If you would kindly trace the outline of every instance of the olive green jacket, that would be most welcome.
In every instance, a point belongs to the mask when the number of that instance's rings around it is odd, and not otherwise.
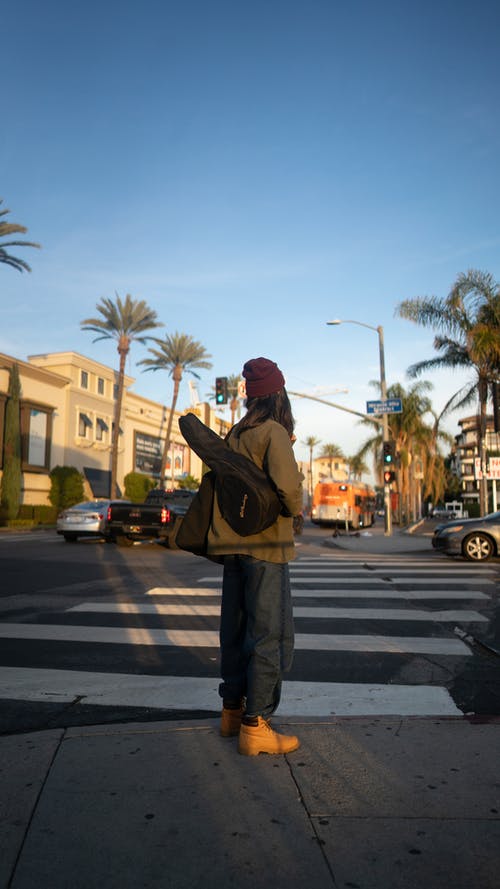
[[[274,524],[257,534],[244,537],[237,534],[223,518],[215,496],[211,525],[209,529],[207,543],[207,554],[214,556],[233,554],[249,555],[260,560],[278,563],[288,562],[295,557],[292,517],[302,510],[302,484],[303,476],[296,463],[290,439],[284,427],[272,420],[268,420],[258,426],[246,429],[238,437],[233,431],[227,441],[233,449],[251,459],[266,472],[274,484],[286,515],[280,515]]]

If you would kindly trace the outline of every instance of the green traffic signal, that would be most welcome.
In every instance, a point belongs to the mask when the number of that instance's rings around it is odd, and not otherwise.
[[[390,466],[394,465],[395,459],[395,447],[394,442],[390,441],[383,441],[383,462],[384,466]]]
[[[216,404],[227,404],[228,400],[228,381],[227,377],[217,377],[215,383],[215,398]]]

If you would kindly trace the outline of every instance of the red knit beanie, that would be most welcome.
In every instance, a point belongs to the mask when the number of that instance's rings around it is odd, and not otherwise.
[[[248,398],[270,395],[276,393],[285,386],[285,380],[282,373],[276,363],[262,357],[260,357],[246,362],[243,368],[243,376],[246,381],[246,394]]]

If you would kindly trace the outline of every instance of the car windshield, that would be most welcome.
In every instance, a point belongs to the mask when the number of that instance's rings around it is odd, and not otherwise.
[[[500,521],[500,511],[496,511],[487,515],[485,518],[489,520],[496,521]]]
[[[69,508],[73,511],[99,511],[107,508],[108,501],[104,500],[95,500],[78,504]]]

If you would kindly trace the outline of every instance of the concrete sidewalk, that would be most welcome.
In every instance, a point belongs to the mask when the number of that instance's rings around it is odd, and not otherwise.
[[[464,719],[426,719],[370,718],[321,721],[276,720],[275,727],[287,725],[300,736],[302,747],[289,756],[245,758],[236,752],[237,739],[221,739],[216,720],[126,725],[50,731],[0,738],[1,771],[0,780],[0,886],[4,889],[202,889],[321,889],[348,887],[363,889],[448,889],[498,889],[500,868],[500,721],[474,725]]]
[[[431,541],[431,535],[418,533],[418,528],[413,534],[405,529],[393,528],[391,536],[385,536],[383,527],[375,525],[374,527],[356,532],[348,532],[341,530],[335,535],[331,533],[324,536],[323,544],[330,548],[336,548],[354,553],[360,553],[384,555],[410,555],[420,553],[427,554],[431,557],[435,554]]]

